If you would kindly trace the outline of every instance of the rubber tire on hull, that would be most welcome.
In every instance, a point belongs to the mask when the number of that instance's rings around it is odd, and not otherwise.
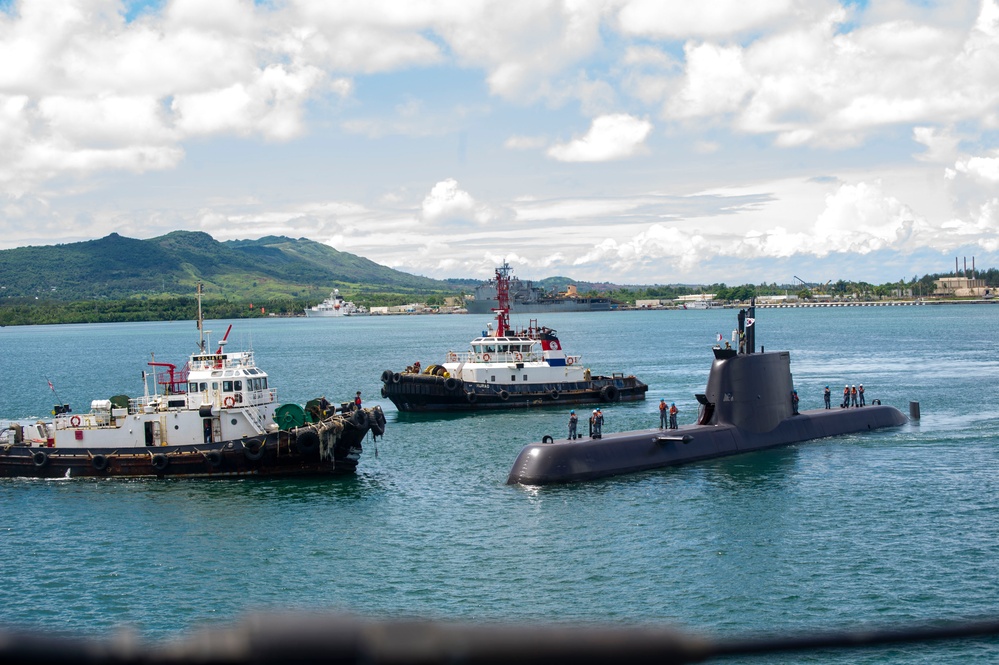
[[[351,415],[351,423],[359,429],[366,430],[370,424],[370,419],[368,413],[362,409],[358,409]]]
[[[617,401],[620,396],[618,388],[612,385],[606,385],[601,389],[600,394],[601,400],[608,402],[612,402]]]
[[[216,450],[213,450],[206,453],[205,458],[210,467],[215,468],[221,465],[223,459],[221,452]]]
[[[169,465],[169,459],[165,454],[159,453],[153,455],[150,460],[153,468],[157,471],[161,472],[165,470]]]
[[[392,374],[391,381],[394,383],[399,383],[401,380],[401,374],[397,372],[396,372]]]
[[[48,454],[40,450],[36,451],[32,454],[32,459],[35,467],[40,468],[44,467],[48,463],[49,459]]]
[[[392,370],[387,370],[383,371],[380,378],[383,383],[387,383],[392,380],[393,374]]]
[[[457,379],[453,377],[450,377],[445,380],[444,384],[444,388],[449,391],[455,391],[459,387],[459,383]]]
[[[257,461],[263,458],[265,450],[264,443],[258,439],[252,439],[243,443],[244,449],[244,454],[247,459],[251,461]]]
[[[298,435],[296,439],[296,447],[300,454],[306,455],[317,451],[320,445],[320,439],[317,432],[310,430]]]
[[[108,459],[106,455],[102,454],[96,454],[91,458],[91,462],[94,469],[98,471],[103,471],[107,468],[108,464]]]
[[[510,396],[509,392],[505,390],[501,390],[498,394],[498,396],[500,400],[504,401],[508,400]]]
[[[476,403],[477,399],[477,394],[473,391],[471,392],[467,392],[466,395],[466,399],[469,404],[473,404]]]

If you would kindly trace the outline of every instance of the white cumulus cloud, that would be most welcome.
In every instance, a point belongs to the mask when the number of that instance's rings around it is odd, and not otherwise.
[[[550,157],[562,162],[598,162],[623,159],[641,153],[645,148],[644,143],[652,130],[652,125],[648,120],[636,118],[626,114],[612,114],[595,118],[586,134],[569,142],[552,146],[547,153]]]

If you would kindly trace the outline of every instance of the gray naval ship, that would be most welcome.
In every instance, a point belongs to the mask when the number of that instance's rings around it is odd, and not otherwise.
[[[509,285],[509,311],[515,314],[600,311],[609,311],[618,307],[611,299],[604,297],[586,297],[577,295],[574,286],[570,286],[566,293],[557,295],[546,293],[544,289],[533,285],[532,281],[509,276],[511,268],[506,261],[497,270],[497,274],[507,278]],[[498,309],[498,278],[483,283],[476,287],[472,298],[465,301],[466,310],[471,314],[488,314]]]
[[[740,310],[738,317],[738,349],[716,348],[705,392],[695,396],[700,404],[698,423],[669,430],[654,429],[606,434],[597,439],[555,440],[545,436],[541,443],[528,444],[518,456],[509,474],[508,484],[538,485],[582,481],[765,449],[821,438],[903,425],[909,420],[897,409],[874,400],[871,405],[860,408],[837,408],[797,412],[788,351],[755,352],[755,307]]]

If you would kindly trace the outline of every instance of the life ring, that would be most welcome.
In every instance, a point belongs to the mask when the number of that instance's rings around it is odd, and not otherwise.
[[[523,355],[519,352],[518,352],[514,354],[515,361],[519,362],[523,360]]]
[[[568,357],[567,357],[566,361],[568,365],[573,365],[574,363],[574,358],[570,356]]]
[[[484,353],[482,356],[484,362],[489,362],[491,358],[490,354],[488,353]]]
[[[228,396],[224,399],[223,403],[226,408],[232,408],[235,406],[236,402],[235,398],[232,396]]]
[[[264,443],[258,439],[251,439],[248,441],[243,442],[244,454],[247,459],[251,461],[255,461],[259,460],[263,457],[265,450]]]
[[[552,436],[548,435],[544,435],[541,442],[544,444],[553,443],[554,440]]]
[[[75,427],[79,426],[81,422],[81,418],[78,415],[74,415],[70,418],[70,422],[71,426]]]
[[[509,392],[505,390],[501,390],[498,394],[500,400],[505,401],[509,399]]]
[[[459,386],[458,380],[454,377],[450,377],[444,380],[444,385],[445,389],[449,391],[455,391]]]
[[[558,390],[556,389],[552,389],[549,393],[549,395],[552,400],[556,400],[559,398],[560,394]]]
[[[220,466],[222,462],[222,455],[220,451],[216,450],[212,450],[205,454],[205,458],[209,465],[214,468]]]
[[[308,430],[298,435],[295,442],[296,447],[299,453],[304,455],[312,453],[319,449],[320,439],[318,433],[312,430]]]
[[[106,455],[102,454],[97,454],[92,456],[91,462],[94,469],[98,471],[102,471],[106,469],[108,464],[108,459]]]
[[[158,471],[164,471],[168,467],[169,463],[169,458],[164,454],[160,453],[152,456],[151,459],[151,463],[154,469]]]
[[[49,459],[48,454],[40,450],[36,451],[32,454],[32,459],[35,467],[40,468],[44,467],[48,463]]]

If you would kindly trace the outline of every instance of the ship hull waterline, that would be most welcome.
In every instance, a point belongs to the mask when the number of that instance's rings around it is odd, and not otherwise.
[[[434,376],[401,374],[396,381],[385,381],[381,391],[383,397],[391,400],[398,410],[405,412],[444,412],[490,410],[506,410],[520,408],[561,407],[576,405],[593,405],[644,400],[649,386],[633,377],[614,378],[604,377],[582,382],[531,384],[474,383]]]
[[[361,442],[367,432],[345,433],[331,450],[322,450],[317,446],[306,449],[285,431],[250,439],[205,444],[140,448],[122,447],[115,448],[99,447],[73,448],[17,445],[0,446],[0,478],[26,477],[43,478],[227,478],[243,476],[286,477],[341,475],[354,474],[362,451]]]

